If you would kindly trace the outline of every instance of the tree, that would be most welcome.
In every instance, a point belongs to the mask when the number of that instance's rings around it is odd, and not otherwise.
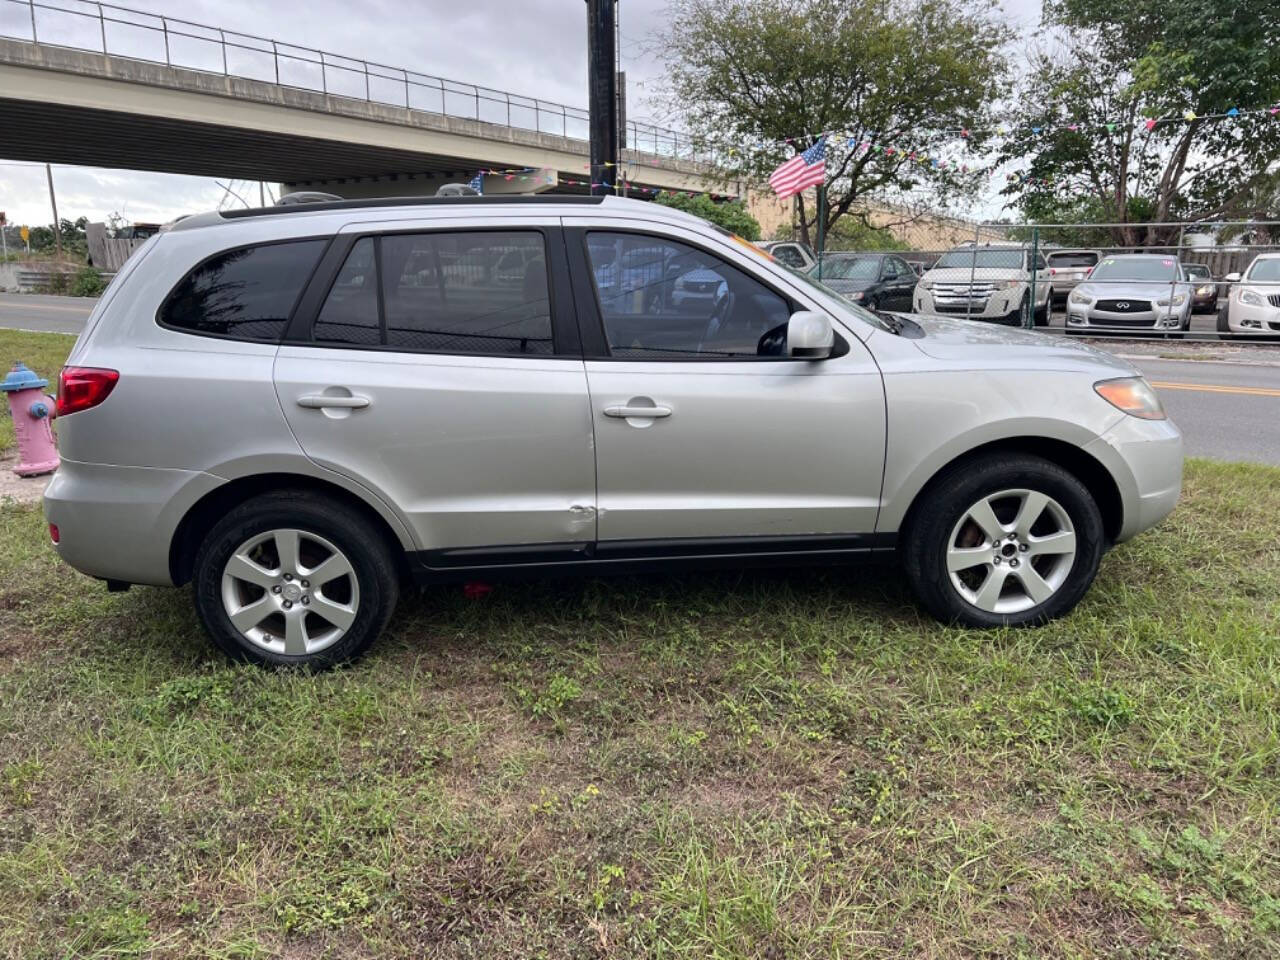
[[[1064,222],[1112,222],[1111,241],[1127,246],[1162,245],[1175,241],[1179,229],[1151,226],[1162,221],[1275,215],[1275,158],[1280,148],[1280,121],[1266,110],[1280,98],[1280,5],[1273,0],[1234,0],[1229,9],[1197,0],[1045,0],[1044,23],[1063,31],[1056,51],[1034,54],[1009,124],[1012,135],[1000,151],[1002,160],[1030,159],[1026,175],[1005,188],[1028,218]],[[1229,119],[1205,119],[1235,108],[1240,115]]]
[[[82,216],[73,222],[63,217],[59,221],[64,258],[71,260],[85,260],[87,256],[87,246],[86,229],[89,218]],[[33,252],[54,252],[56,247],[53,225],[45,226],[37,226],[30,229],[30,245]]]
[[[760,239],[761,230],[758,222],[748,211],[744,203],[739,200],[717,202],[705,194],[688,195],[684,193],[665,192],[657,195],[656,200],[659,204],[687,212],[704,219],[746,239],[754,241]]]
[[[998,51],[1009,35],[988,0],[674,0],[668,9],[669,35],[663,38],[671,103],[700,142],[718,155],[727,176],[763,181],[787,157],[808,148],[822,132],[833,132],[828,157],[828,230],[863,196],[927,185],[940,194],[975,192],[981,177],[958,161],[955,167],[934,165],[942,129],[953,144],[962,128],[975,130],[969,147],[980,147],[992,104],[1003,88],[1008,67]],[[802,196],[797,205],[801,238],[809,242],[819,214]]]

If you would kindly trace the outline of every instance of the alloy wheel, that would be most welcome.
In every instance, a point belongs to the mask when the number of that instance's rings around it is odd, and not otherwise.
[[[359,609],[359,589],[353,565],[340,549],[330,541],[311,532],[295,529],[277,529],[254,535],[239,546],[228,559],[222,575],[221,596],[225,612],[233,625],[249,642],[271,653],[298,656],[316,653],[332,645],[351,628]]]
[[[1007,489],[983,497],[967,509],[954,526],[947,541],[946,566],[953,587],[966,602],[988,613],[1018,614],[1044,603],[1064,585],[1074,564],[1077,547],[1075,529],[1066,511],[1056,500],[1041,492],[1028,489]]]

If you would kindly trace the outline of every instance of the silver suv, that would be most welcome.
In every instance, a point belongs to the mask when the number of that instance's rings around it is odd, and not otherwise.
[[[1038,624],[1071,610],[1091,583],[1104,550],[1161,520],[1179,498],[1183,443],[1148,384],[1122,361],[1084,346],[1023,331],[868,312],[701,220],[654,204],[616,198],[466,198],[318,203],[190,217],[140,248],[100,301],[62,372],[58,401],[62,463],[44,499],[51,535],[64,561],[114,588],[192,583],[195,605],[213,641],[230,655],[262,663],[327,666],[360,654],[387,624],[403,585],[521,575],[588,574],[695,566],[899,560],[922,603],[940,619],[978,626]]]
[[[940,314],[1021,326],[1046,325],[1054,293],[1044,257],[1027,246],[1007,243],[968,243],[945,253],[919,280],[914,293],[914,312],[921,314]]]

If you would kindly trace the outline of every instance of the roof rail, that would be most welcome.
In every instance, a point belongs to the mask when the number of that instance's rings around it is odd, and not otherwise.
[[[595,205],[603,202],[604,196],[559,195],[526,195],[399,197],[295,203],[291,205],[221,211],[220,217],[235,219],[262,216],[272,216],[332,210],[339,210],[378,207],[480,205],[514,204],[521,205],[556,204]]]

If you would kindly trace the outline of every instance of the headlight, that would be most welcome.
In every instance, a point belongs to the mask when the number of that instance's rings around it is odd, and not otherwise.
[[[933,281],[929,279],[921,279],[918,285],[925,290],[931,290],[933,286]]]
[[[1069,298],[1071,303],[1082,304],[1087,304],[1091,302],[1092,297],[1086,293],[1074,289]]]
[[[1207,295],[1211,293],[1213,289],[1213,287],[1209,285],[1204,285],[1197,288],[1195,292],[1199,295]]]
[[[1164,420],[1166,416],[1155,392],[1143,377],[1127,377],[1100,381],[1094,384],[1095,391],[1102,397],[1118,409],[1131,416],[1149,420]]]
[[[855,291],[848,294],[848,297],[853,300],[861,300],[864,295],[864,291],[858,290],[860,291]]]
[[[1018,279],[1013,279],[1000,282],[996,285],[1011,289],[1021,286],[1025,281]]]
[[[1250,290],[1241,290],[1239,299],[1241,304],[1255,306],[1264,306],[1264,300],[1260,295]]]
[[[1177,306],[1182,304],[1186,298],[1184,294],[1177,294],[1171,299],[1167,298],[1157,301],[1158,306]]]

